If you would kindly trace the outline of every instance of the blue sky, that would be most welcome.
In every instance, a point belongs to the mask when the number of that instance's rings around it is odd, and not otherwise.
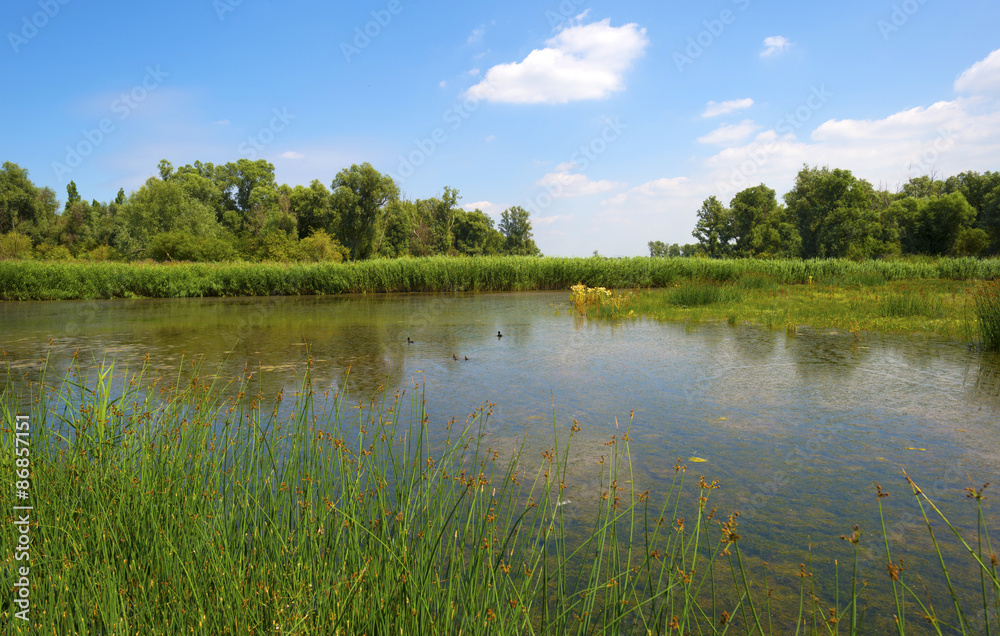
[[[804,163],[842,168],[893,190],[912,176],[1000,169],[1000,5],[994,0],[908,0],[791,4],[756,0],[720,0],[697,3],[569,0],[546,2],[422,3],[406,0],[342,3],[260,0],[181,0],[169,3],[85,3],[80,0],[7,0],[1,8],[3,97],[0,159],[26,167],[36,185],[53,187],[63,201],[71,178],[85,199],[112,200],[120,187],[129,192],[157,173],[157,163],[228,162],[243,157],[272,161],[280,184],[330,183],[340,169],[365,161],[394,176],[409,199],[438,196],[446,185],[459,189],[462,205],[499,217],[503,209],[517,204],[531,211],[536,242],[547,255],[640,255],[649,240],[688,243],[702,199],[714,194],[726,203],[741,189],[763,183],[784,195]]]

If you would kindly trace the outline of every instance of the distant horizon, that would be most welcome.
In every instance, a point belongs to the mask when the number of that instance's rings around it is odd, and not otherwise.
[[[26,168],[35,186],[52,188],[62,204],[71,179],[85,200],[113,201],[120,187],[128,194],[154,175],[162,158],[175,165],[263,158],[275,165],[276,182],[307,186],[315,178],[328,187],[339,170],[365,162],[394,177],[406,199],[438,197],[446,185],[459,190],[463,209],[480,209],[497,220],[503,210],[518,205],[530,211],[536,244],[551,256],[647,256],[647,242],[690,244],[700,202],[713,195],[726,204],[738,190],[763,183],[781,196],[790,190],[802,164],[842,169],[892,191],[912,177],[1000,170],[1000,6],[981,0],[955,6],[919,1],[766,8],[748,0],[727,0],[715,6],[649,6],[632,0],[599,7],[575,0],[536,5],[422,7],[405,0],[381,0],[350,7],[304,7],[226,0],[183,0],[170,6],[92,7],[65,0],[15,1],[0,9],[7,41],[5,71],[18,96],[0,105],[6,126],[0,158]]]

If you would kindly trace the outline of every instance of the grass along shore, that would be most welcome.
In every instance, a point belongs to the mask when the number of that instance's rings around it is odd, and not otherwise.
[[[969,493],[979,519],[977,532],[964,537],[912,481],[913,508],[926,520],[939,557],[946,545],[966,560],[962,579],[941,560],[936,573],[902,567],[884,518],[875,540],[884,592],[874,599],[858,564],[860,551],[872,540],[846,528],[844,565],[831,582],[804,563],[793,595],[772,595],[768,573],[753,570],[742,555],[738,516],[716,515],[709,502],[716,483],[692,479],[681,465],[665,492],[639,492],[633,483],[627,429],[614,432],[592,468],[602,476],[582,534],[571,529],[559,504],[577,424],[553,427],[552,445],[539,456],[522,448],[503,456],[482,435],[489,407],[434,434],[423,411],[420,392],[364,397],[318,395],[307,372],[295,396],[262,396],[248,375],[225,385],[209,373],[174,381],[107,365],[90,373],[76,366],[67,375],[18,390],[9,378],[2,394],[0,477],[15,484],[14,430],[20,414],[31,422],[30,623],[14,617],[21,588],[12,549],[0,560],[0,623],[5,634],[385,634],[394,633],[501,634],[800,634],[909,633],[988,634],[1000,631],[1000,579],[979,489]],[[0,544],[13,547],[18,542],[12,489],[7,489],[1,514]],[[943,576],[948,586],[925,589],[923,575]]]
[[[857,337],[862,332],[931,334],[962,341],[980,343],[984,348],[996,350],[1000,345],[1000,281],[962,281],[934,279],[887,280],[878,276],[863,275],[832,280],[828,283],[782,284],[765,274],[750,272],[730,282],[681,281],[663,289],[631,291],[616,291],[579,285],[571,288],[571,301],[580,315],[615,319],[646,317],[661,320],[697,322],[726,321],[730,324],[749,323],[793,332],[801,325],[850,331]]]
[[[0,300],[27,300],[299,295],[359,293],[488,291],[521,291],[547,289],[566,289],[575,284],[619,289],[662,288],[689,281],[727,283],[758,275],[780,285],[813,284],[818,286],[851,284],[855,281],[941,280],[970,281],[1000,278],[1000,259],[949,258],[935,259],[904,259],[856,262],[842,259],[810,260],[718,260],[699,258],[622,258],[484,257],[472,258],[428,257],[332,264],[228,263],[134,263],[67,261],[0,261]]]

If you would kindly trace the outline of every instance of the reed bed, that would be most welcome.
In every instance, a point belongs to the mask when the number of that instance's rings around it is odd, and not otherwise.
[[[1000,281],[995,280],[982,286],[975,297],[976,306],[982,338],[981,337],[982,347],[988,350],[1000,351]]]
[[[354,293],[490,291],[519,291],[568,288],[578,282],[590,287],[629,288],[667,287],[684,281],[731,282],[764,275],[777,284],[803,284],[870,285],[912,279],[978,280],[1000,278],[1000,259],[948,258],[933,260],[896,260],[856,262],[842,259],[812,260],[718,260],[698,258],[582,258],[486,257],[467,258],[433,257],[339,263],[292,264],[270,263],[155,263],[0,261],[0,300],[96,299],[100,298],[304,295]]]
[[[0,574],[0,620],[5,634],[701,634],[869,634],[876,624],[864,609],[894,613],[898,633],[1000,634],[1000,589],[996,555],[981,508],[982,489],[969,491],[980,515],[976,537],[965,537],[911,481],[912,491],[937,548],[950,536],[979,576],[972,602],[953,580],[933,597],[911,568],[902,569],[883,525],[883,575],[891,580],[892,599],[864,599],[866,585],[857,567],[861,532],[844,537],[854,548],[851,580],[836,578],[834,596],[819,593],[812,566],[802,565],[797,606],[777,607],[766,575],[751,571],[741,552],[738,515],[717,516],[708,503],[717,482],[687,480],[683,465],[663,493],[638,492],[633,484],[628,428],[613,432],[600,465],[601,483],[582,534],[571,530],[560,502],[575,423],[567,431],[553,423],[552,445],[539,456],[520,448],[504,458],[483,435],[489,404],[463,422],[453,420],[436,433],[424,412],[420,391],[355,399],[346,392],[318,396],[307,370],[295,396],[261,396],[249,374],[226,384],[203,374],[165,379],[107,364],[87,373],[78,365],[60,380],[40,381],[18,394],[9,378],[4,390],[1,474],[14,483],[14,430],[18,414],[31,418],[30,623],[16,617],[17,562],[7,549]],[[16,545],[11,495],[4,498],[2,546]]]

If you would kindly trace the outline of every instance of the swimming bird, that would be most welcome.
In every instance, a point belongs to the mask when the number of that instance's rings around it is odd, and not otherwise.
[[[464,360],[467,361],[470,359],[466,356],[464,356]]]
[[[408,336],[407,339],[407,344],[414,344],[415,342],[416,341],[412,341]]]
[[[458,360],[457,356],[454,353],[453,356],[453,360]]]
[[[498,339],[504,337],[498,329],[497,336]]]

